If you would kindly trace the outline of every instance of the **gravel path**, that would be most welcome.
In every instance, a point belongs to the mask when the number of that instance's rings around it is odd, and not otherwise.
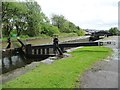
[[[100,61],[94,64],[92,68],[84,73],[80,80],[80,87],[83,88],[118,88],[118,60],[119,62],[118,58],[118,54],[120,54],[118,50],[119,50],[118,45],[119,42],[118,41],[118,37],[116,36],[112,37],[107,38],[109,39],[100,40],[103,41],[111,41],[117,43],[114,45],[110,45],[106,46],[109,47],[113,49],[113,53],[112,56],[108,57],[109,58],[102,60],[104,61]]]

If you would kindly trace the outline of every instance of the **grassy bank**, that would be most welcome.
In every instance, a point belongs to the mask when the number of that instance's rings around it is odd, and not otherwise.
[[[33,39],[40,38],[38,39],[47,38],[51,38],[53,37],[43,34],[42,35],[33,37],[30,37],[26,35],[24,35],[18,36],[23,40],[29,39]],[[72,37],[79,36],[75,33],[59,33],[59,35],[57,36],[62,37]],[[0,40],[4,41],[8,41],[7,40],[8,37],[2,37],[4,38],[0,38]],[[16,37],[11,37],[12,40],[16,40]]]
[[[52,40],[53,38],[49,36],[46,36],[42,35],[44,36],[30,37],[20,37],[20,38],[24,43],[29,44],[36,45],[41,44],[45,44],[52,43]],[[70,34],[66,33],[60,33],[59,36],[59,40],[62,41],[69,40],[74,38],[74,39],[79,37],[81,36],[78,36],[74,33],[68,33]],[[12,45],[13,49],[15,45],[15,48],[17,44],[17,48],[19,46],[21,46],[17,40],[17,37],[11,37],[12,43]],[[0,46],[2,46],[4,49],[7,45],[7,41],[6,43],[7,39],[8,38],[2,38],[2,42],[3,40],[2,44],[0,44]]]
[[[97,61],[107,57],[107,56],[111,54],[112,50],[110,48],[102,47],[82,47],[84,48],[80,48],[69,53],[73,55],[70,57],[65,58],[58,60],[51,64],[44,64],[42,63],[37,67],[31,71],[13,80],[8,82],[3,85],[4,88],[74,88],[76,83],[76,82],[85,70],[89,69],[92,65],[94,63]]]

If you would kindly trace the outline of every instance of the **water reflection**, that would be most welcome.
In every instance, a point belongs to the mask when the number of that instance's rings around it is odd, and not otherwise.
[[[34,60],[36,59],[26,59],[22,52],[15,52],[17,53],[13,53],[9,55],[2,57],[2,59],[0,59],[0,60],[2,64],[0,68],[2,70],[2,74],[12,71],[18,68],[20,68],[26,66],[26,65],[31,63],[32,62],[36,61],[40,61],[47,58],[48,57],[41,58]]]
[[[18,68],[19,68],[24,66],[28,63],[24,61],[26,61],[25,58],[24,59],[21,55],[17,54],[18,55],[14,55],[3,57],[2,60],[2,73],[6,73],[7,72],[15,69]]]
[[[26,66],[26,65],[32,63],[30,62],[38,61],[48,58],[46,57],[42,57],[38,60],[33,59],[35,60],[31,59],[26,59],[24,55],[22,54],[24,54],[21,50],[20,52],[16,51],[13,53],[9,52],[7,53],[8,55],[5,54],[5,56],[2,52],[2,58],[0,58],[1,64],[3,65],[0,65],[0,70],[1,68],[2,73],[6,73],[14,70],[18,68]],[[83,39],[72,40],[69,42],[87,42],[88,40],[88,38]],[[70,43],[68,42],[69,40],[66,42],[64,43]],[[70,48],[65,48],[65,50],[68,49]]]

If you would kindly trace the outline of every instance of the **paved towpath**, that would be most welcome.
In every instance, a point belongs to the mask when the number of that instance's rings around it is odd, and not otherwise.
[[[118,58],[118,54],[120,54],[118,50],[120,50],[118,47],[118,44],[119,43],[118,41],[118,37],[117,36],[111,37],[110,37],[107,39],[101,41],[111,41],[116,43],[116,45],[106,46],[112,48],[114,52],[113,52],[112,56],[111,56],[106,59],[102,61],[97,62],[90,70],[86,71],[82,77],[79,78],[81,78],[80,81],[80,87],[83,88],[118,88],[118,60],[119,62]]]

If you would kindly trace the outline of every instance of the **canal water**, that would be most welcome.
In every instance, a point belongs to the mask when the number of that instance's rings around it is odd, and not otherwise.
[[[2,72],[1,71],[2,74],[13,71],[14,70],[18,68],[24,67],[25,66],[33,62],[40,61],[45,59],[48,57],[40,58],[39,60],[27,59],[25,57],[21,52],[17,52],[10,54],[10,53],[6,55],[2,55],[1,59],[0,57],[1,65],[0,63],[0,68]],[[81,38],[75,39],[67,40],[63,42],[60,43],[62,43],[77,42],[88,42],[89,41],[88,37],[86,38]],[[68,49],[70,48],[65,48]]]
[[[10,55],[8,56],[2,57],[2,73],[5,73],[14,69],[22,67],[27,64],[25,58],[19,54],[12,54],[14,55]],[[29,63],[29,62],[28,61],[28,63]]]
[[[29,64],[33,62],[35,62],[43,60],[47,58],[47,57],[42,58],[44,57],[37,59],[32,60],[34,59],[26,59],[24,55],[20,52],[16,52],[18,53],[13,53],[6,56],[2,57],[2,59],[0,59],[2,61],[1,64],[2,62],[2,67],[0,67],[1,71],[2,69],[2,74],[9,72],[18,68],[24,67]]]

